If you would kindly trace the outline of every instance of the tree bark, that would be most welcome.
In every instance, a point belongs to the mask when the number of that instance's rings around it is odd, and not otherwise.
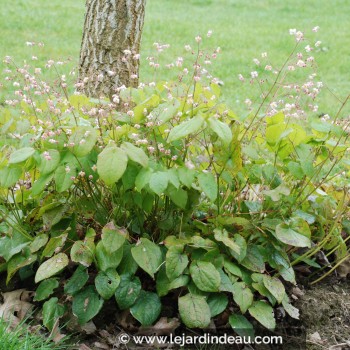
[[[145,6],[146,0],[87,0],[86,5],[86,11],[82,42],[81,47],[79,69],[79,76],[81,83],[81,91],[88,96],[95,97],[106,96],[110,97],[115,93],[115,89],[123,85],[136,87],[138,84],[139,62],[138,56],[144,20]]]

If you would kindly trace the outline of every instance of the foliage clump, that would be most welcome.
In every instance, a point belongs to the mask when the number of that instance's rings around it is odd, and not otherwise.
[[[180,69],[177,81],[141,84],[139,88],[118,87],[112,101],[68,93],[66,83],[60,78],[56,88],[41,81],[28,67],[18,72],[23,77],[23,89],[16,93],[19,99],[8,101],[9,106],[1,111],[0,191],[1,197],[0,253],[2,271],[7,271],[7,283],[18,271],[21,278],[33,278],[38,285],[35,300],[43,302],[43,322],[51,331],[56,320],[68,313],[75,315],[80,324],[86,324],[99,313],[106,300],[114,299],[119,310],[129,309],[132,316],[144,326],[153,325],[162,313],[162,298],[169,295],[178,301],[178,312],[183,323],[190,328],[207,328],[213,318],[228,310],[230,314],[228,321],[234,329],[253,328],[244,315],[248,314],[267,328],[275,328],[273,307],[280,303],[291,317],[298,318],[298,310],[291,305],[285,289],[287,283],[296,283],[293,265],[301,261],[320,268],[314,257],[319,250],[341,262],[347,257],[346,235],[349,229],[349,220],[346,216],[349,203],[349,132],[337,115],[332,119],[305,116],[302,111],[300,94],[293,97],[298,103],[280,108],[280,96],[287,87],[286,77],[292,65],[304,70],[299,54],[291,55],[272,81],[264,80],[262,99],[255,113],[250,102],[247,116],[237,116],[220,99],[219,80],[215,79],[203,68],[218,51],[207,53],[200,48],[201,38],[197,37],[198,50],[187,48],[195,59],[192,76],[179,58],[174,65]],[[294,89],[299,93],[306,92],[304,100],[316,98],[310,95],[308,89]],[[251,73],[251,83],[256,83],[260,72]],[[304,38],[297,34],[297,47]],[[68,295],[72,303],[62,303]],[[149,59],[152,67],[157,66],[154,59]],[[311,68],[314,60],[306,60]]]

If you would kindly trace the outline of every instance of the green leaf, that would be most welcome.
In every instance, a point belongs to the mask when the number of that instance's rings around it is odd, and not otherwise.
[[[151,190],[155,193],[160,196],[166,189],[168,185],[169,178],[167,173],[165,172],[154,172],[156,173],[152,173],[149,182],[149,186]]]
[[[153,278],[155,274],[163,262],[162,252],[159,246],[146,238],[141,238],[136,245],[136,246],[131,249],[132,256],[139,266],[145,271]]]
[[[126,153],[129,159],[143,166],[143,167],[147,167],[148,165],[148,157],[144,151],[140,148],[128,142],[124,142],[121,146],[121,150],[122,148]]]
[[[209,172],[203,173],[205,172],[203,172],[198,175],[198,181],[200,186],[203,191],[211,201],[215,201],[217,197],[217,190],[218,192],[217,184],[216,180],[213,174]]]
[[[241,270],[238,266],[227,259],[225,259],[224,262],[224,269],[228,272],[238,277],[242,278],[242,274]]]
[[[111,298],[115,293],[116,290],[120,283],[120,277],[116,271],[116,270],[112,269],[108,269],[106,272],[100,271],[96,277],[95,280],[95,285],[97,292],[101,295],[103,299],[107,300]]]
[[[0,256],[4,258],[7,262],[8,261],[15,255],[20,252],[27,246],[30,244],[30,241],[25,237],[17,231],[13,231],[13,233],[8,235],[9,236],[0,237]]]
[[[229,237],[228,232],[224,229],[214,229],[214,236],[217,241],[221,242],[239,255],[241,252],[240,246],[238,244],[237,245],[233,239]]]
[[[206,239],[200,236],[196,235],[191,237],[191,246],[194,248],[199,248],[204,249],[208,251],[210,251],[214,249],[217,249],[217,244],[211,240],[210,239]],[[188,243],[190,243],[189,241]]]
[[[89,275],[87,270],[86,267],[79,265],[72,276],[66,283],[64,287],[64,292],[67,294],[73,295],[82,289],[85,285],[89,278]]]
[[[102,230],[102,242],[107,253],[110,254],[116,251],[122,247],[126,239],[128,234],[126,230],[124,229],[120,229],[116,228],[112,222],[109,222]]]
[[[210,128],[214,131],[223,142],[225,145],[229,145],[231,143],[232,139],[232,133],[230,127],[225,123],[219,120],[214,117],[212,117],[208,119],[208,120]]]
[[[271,305],[275,305],[276,304],[276,300],[275,298],[268,290],[265,286],[264,283],[264,274],[254,273],[250,275],[252,279],[255,283],[253,283],[251,284],[254,289],[258,291],[261,295],[267,297],[269,300]]]
[[[282,303],[283,307],[285,310],[289,315],[290,316],[295,319],[299,319],[299,311],[297,308],[290,304],[289,299],[287,295],[285,295],[283,300]]]
[[[148,167],[147,169],[143,168],[142,168],[136,177],[135,182],[135,186],[137,190],[137,191],[141,192],[142,189],[149,183],[152,173],[152,172]]]
[[[189,276],[187,275],[182,275],[177,278],[171,281],[170,280],[169,286],[169,290],[176,289],[185,286],[187,286],[190,280]]]
[[[185,325],[190,328],[205,328],[209,326],[211,317],[211,311],[209,306],[204,296],[195,295],[189,294],[179,298],[178,302],[179,308],[179,313],[182,320]]]
[[[242,313],[244,314],[252,304],[253,302],[253,294],[249,287],[243,282],[237,282],[233,284],[233,296],[234,300],[238,306],[239,306]]]
[[[279,303],[281,303],[285,296],[285,289],[283,284],[278,278],[267,276],[269,275],[264,275],[263,280],[263,282],[268,291],[274,296]]]
[[[156,116],[156,120],[161,122],[162,124],[166,122],[175,116],[177,112],[179,105],[179,101],[175,99],[171,102],[177,104],[175,105],[169,103],[165,103],[161,104],[152,111],[152,114]]]
[[[123,250],[123,257],[121,262],[119,266],[118,267],[118,271],[121,275],[124,274],[128,273],[132,275],[135,274],[138,268],[138,265],[134,259],[131,253],[131,248],[132,246],[128,243],[124,245]]]
[[[282,195],[288,196],[290,193],[290,189],[284,184],[282,184],[277,187],[271,190],[264,190],[263,193],[264,194],[270,197],[271,197],[272,201],[276,201],[275,202],[279,201],[282,197]]]
[[[43,323],[46,328],[51,331],[52,331],[58,319],[62,317],[65,311],[64,305],[58,304],[58,298],[54,297],[44,303],[43,308],[42,315],[43,313]]]
[[[137,299],[140,293],[141,289],[141,282],[139,278],[135,276],[132,276],[128,274],[120,275],[120,282],[115,292],[115,296],[118,306],[122,310],[127,309],[133,305]]]
[[[178,176],[177,172],[175,168],[170,168],[169,170],[168,168],[167,174],[170,185],[171,184],[177,189],[179,189],[180,185],[179,177]]]
[[[9,160],[9,164],[13,164],[20,163],[26,160],[32,156],[35,152],[35,149],[31,147],[23,147],[13,152],[10,156]]]
[[[229,322],[231,326],[239,336],[244,337],[249,337],[253,338],[254,336],[254,329],[252,324],[242,315],[236,314],[234,314],[229,317]]]
[[[75,241],[71,249],[70,255],[73,262],[77,262],[86,267],[90,266],[94,259],[95,247],[94,243],[92,238],[86,238],[85,241]]]
[[[0,170],[0,187],[5,188],[11,187],[17,183],[21,176],[23,171],[21,168],[14,168],[6,167]]]
[[[60,152],[54,149],[49,149],[41,154],[40,157],[40,163],[38,167],[38,170],[43,174],[49,174],[55,170],[58,166],[60,162]],[[50,158],[49,160],[45,157],[49,156]]]
[[[282,267],[279,271],[280,274],[282,278],[286,281],[290,282],[294,284],[296,284],[295,274],[294,270],[292,266],[291,266],[288,268]]]
[[[166,258],[166,271],[167,277],[171,280],[172,280],[180,276],[188,265],[189,260],[186,254],[185,254],[180,251],[176,247],[172,247],[167,251]]]
[[[29,246],[31,253],[34,253],[38,251],[43,247],[45,246],[48,241],[48,235],[46,234],[41,234],[37,236],[36,236],[34,240],[31,242]]]
[[[265,270],[265,265],[263,257],[259,250],[257,246],[253,245],[249,246],[248,245],[246,257],[241,261],[241,265],[242,265],[248,269],[255,272],[264,272]]]
[[[191,188],[195,178],[196,172],[192,169],[188,169],[187,167],[177,168],[178,175],[180,182],[186,186],[186,187]]]
[[[171,130],[168,136],[167,142],[172,142],[176,140],[181,139],[189,135],[189,134],[197,132],[201,127],[204,121],[202,117],[198,115],[187,121],[183,122],[172,129]]]
[[[35,294],[34,301],[41,301],[47,299],[54,291],[59,285],[59,283],[56,278],[51,278],[41,282],[36,290]]]
[[[110,147],[106,148],[98,155],[97,166],[97,170],[100,177],[107,185],[111,185],[118,181],[122,176],[126,170],[128,159],[127,155],[125,151],[115,146]]]
[[[246,257],[247,251],[247,244],[245,238],[243,237],[239,234],[235,234],[234,236],[234,240],[235,244],[239,247],[239,253],[237,253],[237,249],[235,250],[231,249],[230,252],[233,257],[239,262],[243,262],[241,261]]]
[[[37,283],[54,275],[60,272],[68,265],[69,261],[68,257],[67,255],[63,253],[59,253],[48,260],[41,264],[36,273],[35,278],[35,283]]]
[[[53,226],[60,222],[63,216],[66,212],[69,206],[65,205],[60,205],[50,210],[44,211],[46,212],[42,215],[43,221],[43,223],[47,229],[49,229]]]
[[[224,256],[221,254],[219,249],[213,249],[205,253],[199,258],[199,260],[204,261],[211,262],[217,269],[221,269],[223,267],[224,261]]]
[[[52,174],[43,175],[38,178],[34,183],[31,189],[32,191],[32,195],[35,196],[36,196],[43,192],[45,188],[49,185],[54,175],[54,173],[50,173]]]
[[[311,232],[307,222],[303,220],[298,218],[288,224],[286,223],[279,224],[276,228],[276,235],[278,239],[284,243],[292,246],[301,247],[306,247],[311,248],[311,239],[310,241]]]
[[[74,181],[72,178],[74,176],[75,178],[76,174],[76,169],[74,165],[73,164],[69,164],[69,166],[66,166],[62,165],[57,168],[54,175],[54,179],[57,191],[61,193],[67,190],[73,185]]]
[[[156,281],[156,286],[157,292],[160,297],[167,295],[170,290],[179,288],[188,285],[190,279],[188,275],[181,275],[173,280],[171,282],[169,279],[166,274],[166,272],[164,266],[163,266],[157,274]]]
[[[281,140],[281,136],[282,132],[286,129],[286,124],[284,123],[279,123],[277,124],[271,125],[266,128],[265,138],[266,138],[267,143],[271,145],[275,145],[277,142]]]
[[[86,287],[75,295],[73,299],[72,306],[73,315],[77,316],[79,324],[84,325],[85,324],[98,314],[102,307],[104,302],[102,298],[98,294],[92,285]]]
[[[44,257],[51,257],[54,253],[59,251],[64,245],[66,241],[68,235],[69,234],[65,233],[59,236],[51,238],[45,247],[43,251],[41,256]]]
[[[134,318],[140,322],[142,326],[150,326],[156,321],[160,314],[161,310],[161,304],[158,294],[144,291],[141,291],[139,296],[134,305],[130,308],[130,312]]]
[[[262,301],[255,301],[251,307],[249,308],[249,312],[252,317],[253,317],[265,327],[269,329],[274,329],[276,325],[273,309],[271,306],[266,303]]]
[[[300,180],[303,178],[304,174],[303,170],[300,164],[296,162],[290,161],[287,166],[288,169],[292,176],[299,180]]]
[[[207,302],[209,306],[211,314],[211,317],[214,317],[222,313],[226,308],[228,304],[228,299],[226,295],[221,293],[214,293],[210,294],[207,300]]]
[[[190,266],[190,273],[194,283],[200,290],[210,292],[214,292],[219,291],[220,283],[221,281],[220,274],[212,263],[203,261],[193,261]]]
[[[221,280],[219,289],[220,291],[229,292],[233,293],[233,285],[231,280],[225,273],[222,269],[217,270],[219,271],[220,276]]]
[[[186,207],[188,200],[188,195],[186,191],[182,189],[181,188],[177,189],[172,186],[171,186],[168,191],[169,196],[170,198],[176,205],[182,209],[186,209]]]
[[[106,250],[101,240],[97,245],[96,248],[96,257],[97,263],[99,270],[105,271],[112,268],[117,268],[121,261],[123,256],[123,247],[114,252],[109,254]]]
[[[6,284],[8,284],[11,279],[17,271],[23,267],[31,264],[36,261],[37,257],[36,255],[30,255],[30,251],[28,250],[23,254],[18,254],[14,256],[8,261],[7,266],[7,275]]]
[[[95,145],[98,137],[98,133],[96,129],[95,129],[90,126],[79,126],[76,130],[70,137],[68,143],[71,144],[75,144],[72,148],[72,153],[78,157],[82,157],[88,155],[91,151]]]

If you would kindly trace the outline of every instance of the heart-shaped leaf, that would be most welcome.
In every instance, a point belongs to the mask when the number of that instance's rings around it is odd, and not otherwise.
[[[100,177],[107,185],[111,185],[118,181],[122,176],[126,170],[128,159],[127,155],[125,151],[115,146],[110,147],[106,148],[99,154],[97,162],[97,170]]]
[[[58,303],[58,298],[54,297],[44,303],[43,308],[42,315],[43,313],[43,324],[51,331],[53,330],[54,326],[59,318],[63,316],[65,310],[64,306]]]
[[[274,296],[279,303],[281,303],[285,296],[285,289],[283,283],[277,278],[272,277],[267,275],[264,275],[263,282],[268,291]]]
[[[142,326],[150,326],[156,321],[160,314],[161,310],[161,303],[159,298],[157,294],[145,291],[141,291],[139,296],[134,305],[130,309],[132,316],[140,322]]]
[[[163,261],[162,253],[160,247],[146,238],[141,238],[135,247],[131,248],[132,255],[137,264],[153,278],[155,274],[161,265]]]
[[[194,261],[190,266],[190,273],[194,283],[200,290],[210,292],[214,292],[219,291],[220,283],[221,281],[220,274],[212,263],[203,261]]]
[[[100,271],[96,277],[95,280],[95,286],[98,293],[106,300],[110,299],[114,294],[116,290],[120,283],[120,277],[116,271],[115,269],[108,269],[106,272]]]
[[[285,223],[279,224],[276,228],[276,235],[279,240],[286,244],[298,247],[311,247],[311,242],[310,238],[311,236],[311,232],[307,222],[300,218],[295,218],[289,223]]]
[[[128,235],[126,230],[124,229],[120,229],[116,228],[112,222],[106,225],[102,230],[102,242],[106,251],[110,254],[116,251],[123,246],[124,243]]]
[[[41,282],[36,290],[35,294],[34,301],[41,301],[47,299],[59,285],[59,283],[56,278],[51,278]]]
[[[243,282],[237,282],[233,284],[233,296],[234,300],[238,306],[239,306],[242,313],[245,313],[252,304],[253,300],[253,294],[249,287]]]
[[[72,308],[73,314],[77,316],[79,324],[83,325],[89,321],[95,316],[96,316],[101,309],[103,305],[104,301],[103,300],[96,291],[94,287],[90,285],[86,287],[75,295],[73,299]]]
[[[67,294],[73,295],[83,288],[88,280],[89,278],[88,272],[86,268],[80,265],[79,265],[72,276],[66,283],[64,287],[64,292]]]
[[[242,315],[236,314],[234,314],[229,317],[229,322],[231,326],[239,336],[244,337],[249,337],[253,338],[254,336],[254,329],[252,324]]]
[[[24,147],[15,151],[10,155],[9,164],[21,163],[22,162],[26,160],[30,157],[35,153],[35,149],[31,147]]]
[[[68,265],[69,261],[68,256],[64,253],[59,253],[48,260],[41,264],[36,273],[35,278],[35,283],[37,283],[43,280],[53,276],[56,274],[60,272]]]
[[[121,146],[121,149],[123,149],[131,160],[137,163],[138,163],[144,167],[148,167],[148,157],[144,151],[140,148],[128,142],[124,142]]]
[[[168,250],[168,251],[166,255],[166,273],[169,279],[172,280],[180,276],[183,272],[187,266],[189,261],[187,255],[183,253],[176,248],[177,247],[173,247]]]
[[[207,301],[208,304],[211,312],[211,317],[214,317],[222,313],[226,308],[228,304],[228,299],[226,295],[225,294],[217,293],[211,293],[208,298]]]
[[[104,246],[102,241],[101,241],[97,244],[96,249],[96,257],[97,263],[99,270],[105,271],[111,268],[117,268],[121,261],[123,256],[123,247],[120,248],[112,253],[108,253]]]
[[[276,325],[276,322],[274,316],[273,308],[269,305],[266,303],[262,301],[255,301],[251,307],[249,308],[249,312],[251,315],[253,317],[265,327],[269,329],[274,329]]]
[[[126,309],[130,307],[134,304],[138,297],[140,293],[141,289],[141,282],[139,278],[135,276],[130,276],[129,274],[125,274],[120,276],[120,282],[115,292],[115,297],[119,307],[122,310]]]
[[[178,302],[179,308],[179,313],[182,320],[185,325],[190,328],[206,328],[210,323],[211,315],[211,311],[209,306],[204,296],[194,295],[190,293],[179,298]]]

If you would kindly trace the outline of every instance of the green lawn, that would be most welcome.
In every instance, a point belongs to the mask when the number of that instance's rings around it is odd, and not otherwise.
[[[214,33],[208,44],[222,47],[222,54],[214,69],[216,75],[224,81],[224,99],[239,113],[243,108],[243,101],[248,97],[253,97],[249,83],[243,86],[237,78],[238,73],[249,74],[250,70],[255,70],[252,59],[267,51],[271,59],[277,66],[281,64],[293,47],[293,39],[288,35],[289,28],[296,28],[310,32],[315,25],[322,27],[319,33],[313,34],[314,38],[322,41],[323,50],[319,56],[319,79],[326,83],[335,95],[342,99],[350,93],[350,38],[348,34],[350,29],[349,15],[350,11],[350,0],[297,0],[291,1],[267,0],[148,0],[142,47],[143,58],[152,53],[152,42],[170,43],[171,47],[164,57],[164,63],[182,54],[184,44],[194,43],[194,36],[200,33],[204,36],[208,29],[212,29]],[[0,56],[11,55],[19,62],[35,53],[41,62],[51,58],[56,60],[71,57],[72,65],[77,64],[79,52],[84,13],[85,0],[3,0],[0,13]],[[328,92],[324,92],[319,112],[333,113],[341,104]],[[152,73],[144,62],[141,71],[141,78],[146,81],[152,78]],[[25,45],[26,41],[45,41],[45,49],[32,48]]]

